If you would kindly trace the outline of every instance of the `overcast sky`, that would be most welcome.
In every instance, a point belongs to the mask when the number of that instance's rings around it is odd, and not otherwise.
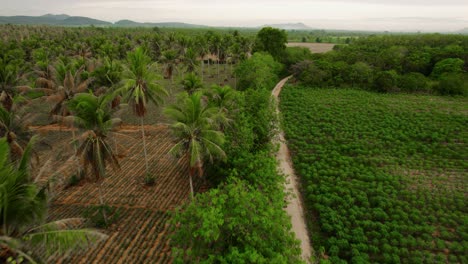
[[[325,29],[349,29],[403,31],[448,31],[457,30],[468,27],[468,0],[315,0],[237,0],[231,1],[213,0],[77,0],[0,0],[0,15],[8,16],[15,15],[42,15],[48,13],[86,16],[113,22],[122,19],[128,19],[140,22],[179,22],[194,23],[215,26],[256,26],[275,23],[293,23],[302,22],[314,28]]]

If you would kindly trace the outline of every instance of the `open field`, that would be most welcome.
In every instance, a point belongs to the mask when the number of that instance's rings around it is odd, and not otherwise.
[[[312,43],[294,42],[291,42],[287,43],[288,48],[289,47],[302,47],[309,48],[312,53],[324,53],[332,50],[335,45],[336,44],[326,43]]]
[[[188,169],[186,163],[178,161],[167,152],[173,145],[170,132],[166,126],[146,126],[146,136],[148,147],[148,156],[150,163],[150,174],[157,176],[155,186],[144,186],[144,160],[139,127],[127,126],[121,130],[122,135],[117,137],[119,153],[125,155],[121,159],[121,170],[114,172],[109,168],[107,177],[102,183],[102,191],[105,203],[117,210],[119,217],[110,227],[103,231],[109,235],[108,239],[102,242],[84,254],[79,252],[60,259],[50,259],[51,263],[149,263],[171,263],[168,229],[168,222],[171,218],[171,212],[186,201],[189,197]],[[50,220],[72,217],[82,217],[85,210],[91,206],[99,206],[98,191],[98,184],[87,182],[54,192],[54,197],[49,212]],[[57,172],[55,179],[68,179],[74,172],[75,166],[72,158],[64,163],[59,161],[51,164],[52,171]],[[55,131],[48,134],[54,138],[58,139],[57,146],[69,144],[71,131]],[[63,157],[71,157],[72,151],[66,148],[59,155]],[[195,184],[197,190],[200,186],[201,182],[196,179]],[[44,152],[43,159],[52,152]]]
[[[292,153],[296,172],[302,177],[304,195],[308,208],[309,219],[312,224],[313,244],[319,252],[321,247],[333,263],[344,263],[350,261],[361,263],[466,263],[468,229],[467,231],[468,176],[467,167],[468,115],[466,98],[447,98],[431,96],[380,94],[354,90],[316,89],[287,86],[281,95],[281,109],[283,114],[286,137]]]
[[[49,263],[172,263],[171,250],[169,243],[169,223],[174,209],[188,201],[190,194],[187,163],[174,158],[168,152],[173,145],[173,139],[162,111],[165,106],[175,102],[175,95],[182,90],[179,81],[183,75],[176,75],[173,83],[169,80],[160,79],[160,84],[167,88],[170,94],[163,106],[157,107],[150,105],[145,120],[145,131],[150,169],[149,174],[156,176],[156,185],[147,187],[144,182],[145,168],[139,120],[127,107],[120,115],[123,123],[118,132],[111,135],[109,141],[114,148],[116,145],[120,159],[121,170],[115,172],[108,166],[106,178],[102,183],[102,191],[105,204],[116,210],[117,219],[110,227],[101,230],[109,235],[108,239],[93,247],[88,252],[77,252],[62,258],[51,257]],[[49,212],[49,220],[84,216],[84,212],[91,207],[99,205],[98,190],[98,183],[84,182],[65,188],[70,182],[70,177],[76,173],[77,162],[73,155],[71,129],[56,124],[48,125],[48,118],[45,114],[40,117],[38,126],[31,127],[51,146],[39,146],[40,161],[42,165],[35,174],[40,173],[39,185],[50,184],[52,200]],[[220,65],[220,77],[218,77],[216,65],[206,66],[204,82],[207,87],[213,84],[233,84],[229,66]],[[50,108],[46,103],[34,102],[33,107],[45,113]],[[195,191],[204,189],[202,180],[194,177]]]

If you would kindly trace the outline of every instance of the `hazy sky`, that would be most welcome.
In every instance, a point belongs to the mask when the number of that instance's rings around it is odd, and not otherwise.
[[[302,22],[314,28],[327,29],[359,29],[364,30],[419,31],[448,31],[461,29],[468,26],[468,0],[320,0],[239,0],[233,1],[209,0],[65,0],[0,0],[0,15],[42,15],[48,13],[86,16],[113,22],[122,19],[128,19],[140,22],[182,22],[202,24],[214,26],[258,26],[271,23]]]

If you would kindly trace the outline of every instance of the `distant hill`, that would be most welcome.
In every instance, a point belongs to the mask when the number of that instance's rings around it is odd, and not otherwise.
[[[119,21],[114,23],[114,26],[121,27],[160,27],[181,28],[204,28],[209,26],[190,24],[178,22],[164,22],[152,23],[148,22],[142,23],[129,20],[121,20]]]
[[[58,15],[52,14],[47,14],[40,17],[55,19],[58,20],[63,20],[70,17],[69,15],[63,14],[56,14]]]
[[[288,23],[286,24],[276,24],[264,25],[263,27],[269,26],[270,27],[282,29],[287,30],[311,30],[312,28],[302,23]]]
[[[107,26],[113,25],[111,24],[113,23],[100,20],[89,18],[88,17],[72,16],[60,21],[60,25],[73,26],[95,25],[109,25]]]
[[[42,16],[0,16],[0,24],[9,24],[32,25],[46,25],[69,26],[86,26],[90,25],[101,26],[130,27],[160,27],[183,28],[206,28],[209,26],[191,24],[176,22],[147,23],[142,23],[129,20],[121,20],[115,23],[99,20],[87,17],[77,16],[71,16],[64,14],[47,14]]]
[[[86,17],[74,16],[70,16],[63,14],[59,15],[47,14],[42,16],[0,16],[0,24],[10,24],[33,25],[53,25],[74,26],[97,25],[112,25],[112,23],[100,20],[90,18]]]

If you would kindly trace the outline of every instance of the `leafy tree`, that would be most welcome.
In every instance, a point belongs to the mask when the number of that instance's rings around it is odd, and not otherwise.
[[[140,117],[144,155],[145,160],[146,176],[144,177],[149,177],[149,167],[148,163],[144,127],[144,116],[146,115],[148,103],[151,102],[157,106],[161,105],[163,101],[163,97],[167,95],[167,91],[156,82],[159,78],[154,69],[155,65],[151,63],[151,59],[142,48],[138,48],[134,51],[128,53],[127,58],[128,65],[124,72],[122,87],[117,90],[117,94],[123,95],[124,101],[128,102],[133,111],[136,116]]]
[[[404,91],[408,92],[425,91],[429,90],[427,78],[422,74],[417,72],[412,72],[401,76],[401,77],[399,81],[399,87]]]
[[[267,52],[272,55],[275,59],[279,61],[284,56],[286,48],[287,41],[287,35],[286,31],[270,27],[263,27],[257,34],[255,44],[253,50],[255,52],[262,51]]]
[[[256,89],[265,89],[269,90],[273,89],[275,85],[279,79],[278,75],[281,71],[282,65],[274,60],[272,56],[268,54],[259,53],[255,53],[252,57],[244,61],[237,66],[235,70],[235,74],[238,80],[238,90],[245,90],[249,88]]]
[[[398,82],[398,75],[395,71],[391,70],[389,71],[381,71],[376,74],[374,80],[373,85],[375,90],[381,92],[390,92],[395,90],[397,86]]]
[[[437,87],[438,92],[442,95],[468,95],[468,79],[467,74],[463,75],[464,74],[448,73],[443,73],[439,78],[439,83]]]
[[[192,199],[194,195],[192,177],[197,173],[202,177],[204,164],[207,159],[212,162],[215,159],[225,159],[225,153],[222,148],[224,141],[224,134],[217,130],[218,126],[215,121],[219,113],[219,109],[215,107],[211,107],[203,100],[201,92],[196,92],[190,95],[183,93],[179,96],[176,104],[168,106],[164,112],[173,122],[171,128],[176,138],[176,142],[175,146],[171,148],[170,153],[187,161],[189,165],[189,173],[190,187]]]
[[[463,72],[463,69],[464,61],[458,58],[447,58],[436,63],[432,71],[431,75],[436,78],[438,78],[444,73],[459,73]]]
[[[17,166],[8,162],[8,143],[4,137],[0,141],[0,185],[1,189],[0,196],[0,260],[3,264],[9,258],[20,262],[25,259],[28,263],[36,263],[45,250],[46,254],[55,253],[63,254],[73,249],[86,247],[106,237],[105,235],[94,230],[86,229],[73,229],[83,224],[83,219],[66,219],[45,223],[47,204],[45,189],[39,189],[31,180],[29,169],[29,160],[31,153],[31,143],[26,147],[23,155]]]
[[[174,245],[173,250],[176,263],[184,263],[189,261],[195,263],[302,263],[299,244],[290,230],[291,226],[289,218],[281,208],[271,202],[268,197],[245,182],[234,178],[228,183],[206,193],[197,196],[192,202],[176,213],[174,220],[178,227],[176,229],[171,241]]]

